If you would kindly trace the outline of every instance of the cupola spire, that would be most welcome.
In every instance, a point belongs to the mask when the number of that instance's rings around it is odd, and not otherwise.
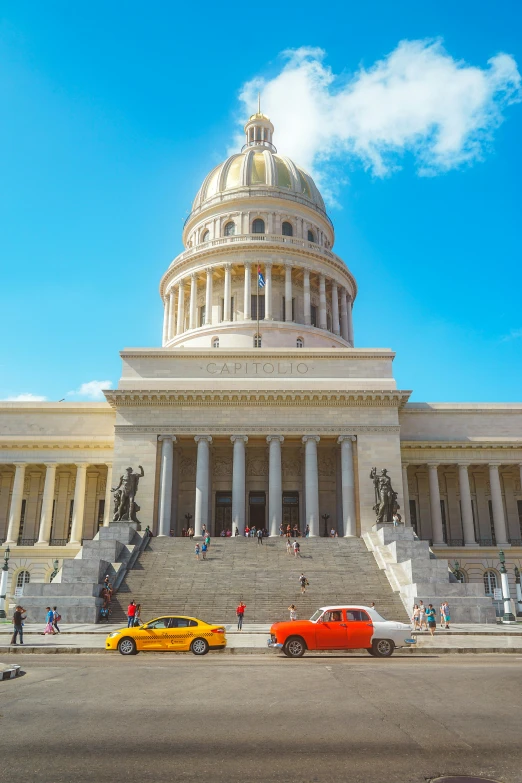
[[[276,150],[272,141],[273,137],[274,127],[269,118],[265,115],[261,113],[261,100],[260,93],[258,93],[258,112],[252,115],[244,126],[244,130],[246,135],[246,142],[242,150],[250,147],[257,146],[267,148],[276,153]]]

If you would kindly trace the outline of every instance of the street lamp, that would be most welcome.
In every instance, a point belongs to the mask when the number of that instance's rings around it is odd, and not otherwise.
[[[325,529],[325,533],[324,534],[326,538],[328,535],[327,523],[330,516],[330,515],[326,513],[322,515],[322,518],[324,522]]]
[[[188,531],[190,526],[190,522],[192,518],[192,516],[188,511],[184,516],[184,517],[186,520],[187,526],[186,531],[187,529],[187,534],[188,536]]]
[[[521,580],[521,576],[519,568],[515,565],[514,571],[516,582],[516,588],[518,609],[517,614],[522,614],[522,593]]]
[[[0,580],[0,619],[5,619],[6,617],[5,606],[7,590],[8,572],[8,565],[10,554],[10,550],[9,546],[5,549],[4,558],[4,562],[1,573]]]
[[[500,549],[499,554],[501,581],[502,592],[504,607],[504,613],[502,617],[502,623],[516,623],[516,618],[512,610],[512,606],[507,570],[505,564],[505,557],[504,552]]]
[[[59,569],[59,560],[57,559],[53,561],[53,565],[54,569],[50,576],[50,582],[52,582],[58,573]]]

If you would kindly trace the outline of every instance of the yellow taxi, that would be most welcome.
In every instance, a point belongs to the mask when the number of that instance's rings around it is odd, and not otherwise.
[[[126,628],[110,633],[106,640],[106,650],[117,650],[123,655],[134,655],[142,651],[190,651],[196,655],[205,655],[211,650],[223,650],[226,646],[226,631],[224,625],[212,625],[193,617],[174,615],[170,615],[154,619],[138,627]]]

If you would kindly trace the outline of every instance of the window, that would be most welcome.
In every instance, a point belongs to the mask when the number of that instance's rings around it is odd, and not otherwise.
[[[160,618],[147,624],[147,629],[163,629],[168,628],[171,618]]]
[[[254,348],[261,348],[262,346],[262,342],[261,335],[259,334],[255,334],[253,344]]]
[[[416,503],[415,499],[410,499],[409,504],[410,520],[411,526],[417,536],[419,535],[417,514]]]
[[[358,621],[369,622],[370,618],[365,611],[352,609],[346,611],[346,617],[347,621]]]
[[[220,342],[218,337],[212,339],[212,348],[219,348],[219,346]]]
[[[97,529],[100,530],[100,529],[103,525],[104,519],[105,505],[105,501],[104,499],[100,499],[98,505],[98,510]]]
[[[521,539],[522,537],[522,500],[517,500],[517,504],[518,516],[520,533]]]
[[[252,226],[252,233],[263,234],[265,233],[265,225],[264,220],[260,219],[261,218],[257,218],[253,221]]]
[[[199,327],[203,327],[205,325],[206,311],[206,305],[202,305],[199,309]]]
[[[318,309],[316,305],[311,305],[311,325],[314,327],[318,326],[317,325],[317,311]]]
[[[230,315],[230,320],[233,321],[234,319],[234,298],[235,297],[231,296]],[[221,321],[225,321],[224,308],[224,299],[221,299]]]
[[[497,576],[496,572],[492,570],[488,570],[484,572],[483,579],[484,584],[485,594],[489,596],[493,596],[494,592],[498,585]]]
[[[202,240],[203,244],[204,242],[208,242],[210,239],[210,232],[207,230],[203,233],[201,242]]]
[[[296,347],[299,348],[303,348],[304,344],[303,338],[299,337],[298,337],[296,341]]]
[[[495,532],[494,521],[492,501],[488,500],[489,515],[490,519],[491,540],[493,546],[496,546],[496,537]]]
[[[339,610],[329,611],[324,613],[323,618],[323,622],[342,622],[342,612]]]
[[[234,236],[236,231],[235,223],[233,221],[229,221],[225,226],[224,231],[224,235],[227,236]]]
[[[283,296],[282,301],[282,316],[281,320],[287,321],[286,320],[286,297]],[[295,298],[292,298],[292,305],[291,320],[295,322]]]
[[[177,618],[169,618],[168,623],[168,628],[181,628],[194,627],[198,625],[196,621],[183,617]]]
[[[251,316],[252,320],[257,320],[258,316],[257,306],[259,300],[259,320],[263,320],[265,317],[265,299],[264,295],[258,297],[256,293],[256,295],[251,295]]]
[[[25,585],[30,583],[30,572],[26,570],[23,570],[18,573],[17,577],[16,586],[17,589],[23,589]]]
[[[307,235],[307,237],[308,241],[313,242],[315,242],[315,238],[314,234],[312,230],[308,230]]]
[[[18,537],[18,542],[20,542],[23,538],[24,525],[25,521],[26,503],[28,502],[23,498],[21,508],[19,528]]]
[[[440,501],[441,515],[443,534],[443,539],[444,543],[448,543],[447,528],[446,513],[445,506],[445,502],[442,498]]]
[[[292,237],[293,235],[293,228],[290,222],[286,221],[282,223],[282,235]]]
[[[69,511],[68,526],[67,535],[67,539],[71,538],[70,537],[71,532],[72,528],[72,520],[74,508],[74,499],[71,499],[70,504]]]

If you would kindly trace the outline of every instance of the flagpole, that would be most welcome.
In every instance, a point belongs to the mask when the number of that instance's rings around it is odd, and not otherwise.
[[[256,344],[258,348],[260,344],[259,325],[259,281],[260,267],[258,263],[257,278],[257,308],[256,306],[257,314],[257,339]]]

